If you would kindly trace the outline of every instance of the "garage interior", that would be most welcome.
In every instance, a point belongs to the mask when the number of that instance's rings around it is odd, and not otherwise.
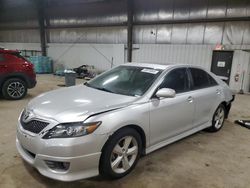
[[[35,88],[28,91],[28,95],[24,99],[16,101],[11,101],[0,98],[0,123],[1,127],[0,148],[0,187],[103,187],[107,186],[120,187],[245,187],[250,187],[250,151],[249,147],[250,139],[250,134],[249,130],[234,123],[238,119],[250,119],[250,0],[244,0],[84,0],[39,0],[35,1],[27,0],[0,0],[0,46],[7,49],[18,50],[27,58],[38,56],[46,56],[50,58],[53,66],[50,74],[37,74],[37,84]],[[113,181],[109,181],[99,177],[68,183],[59,182],[44,177],[22,160],[15,147],[16,127],[18,116],[31,99],[45,92],[60,88],[60,85],[64,85],[64,77],[52,74],[67,69],[71,69],[84,65],[93,66],[97,73],[101,72],[126,62],[131,62],[169,64],[187,64],[198,65],[222,77],[229,86],[236,94],[229,117],[221,131],[215,134],[211,134],[203,131],[154,152],[142,158],[135,169],[127,177]],[[76,79],[77,84],[83,83],[85,79]],[[218,70],[218,66],[224,68]]]

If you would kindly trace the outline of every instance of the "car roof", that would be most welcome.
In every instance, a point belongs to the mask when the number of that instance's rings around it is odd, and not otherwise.
[[[166,64],[150,63],[140,63],[133,62],[129,63],[121,64],[124,66],[128,66],[143,67],[156,69],[165,70],[172,68],[185,67],[191,67],[196,68],[203,69],[202,67],[194,65],[186,64]]]
[[[17,50],[12,50],[4,49],[0,49],[0,53],[19,53],[19,51]]]
[[[121,64],[124,66],[128,66],[143,67],[148,68],[159,69],[164,70],[171,66],[171,65],[166,64],[162,64],[148,63],[140,63],[133,62],[129,63]]]

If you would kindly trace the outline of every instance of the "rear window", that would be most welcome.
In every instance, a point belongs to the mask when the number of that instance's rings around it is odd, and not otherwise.
[[[206,72],[203,70],[195,68],[190,68],[191,73],[193,80],[193,89],[200,89],[213,86],[218,84],[216,82],[207,72]]]
[[[212,76],[208,74],[208,78],[210,83],[210,86],[213,86],[218,85],[218,84]]]

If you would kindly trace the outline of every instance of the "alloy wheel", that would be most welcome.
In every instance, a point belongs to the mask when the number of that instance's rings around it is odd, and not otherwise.
[[[216,112],[214,117],[215,125],[214,125],[216,129],[220,129],[222,126],[224,121],[225,115],[225,113],[222,107],[219,107]]]
[[[115,146],[111,154],[110,162],[112,170],[116,173],[121,174],[119,173],[123,173],[129,170],[136,160],[138,153],[138,144],[136,140],[133,136],[126,136],[121,139],[118,142]]]
[[[7,88],[7,91],[8,95],[14,98],[18,98],[24,95],[25,91],[25,86],[20,82],[13,82],[9,84]]]

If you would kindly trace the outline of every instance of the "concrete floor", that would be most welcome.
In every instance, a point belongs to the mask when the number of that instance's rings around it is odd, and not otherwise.
[[[24,100],[16,101],[7,101],[0,98],[0,162],[0,188],[15,187],[34,187],[38,188],[45,187],[108,187],[112,186],[112,188],[119,187],[174,187],[172,188],[189,187],[238,187],[250,187],[250,130],[231,123],[236,119],[241,118],[246,119],[250,119],[250,95],[238,95],[233,105],[229,118],[225,123],[224,128],[219,132],[214,134],[201,132],[152,153],[142,158],[133,172],[129,175],[122,179],[114,181],[108,181],[98,177],[80,181],[68,183],[59,182],[43,177],[34,169],[22,161],[15,148],[15,136],[17,119],[20,112],[30,99],[43,92],[58,88],[57,84],[63,84],[63,79],[49,75],[38,75],[38,84],[35,89],[29,90],[29,94]],[[83,82],[78,79],[78,83]]]

